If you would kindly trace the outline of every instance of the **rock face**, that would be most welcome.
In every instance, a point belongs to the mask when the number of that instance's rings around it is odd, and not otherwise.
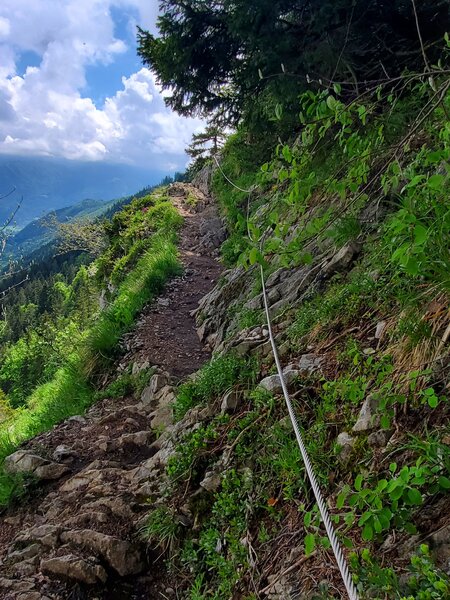
[[[139,573],[142,569],[143,565],[141,555],[138,549],[129,542],[120,539],[115,537],[90,530],[75,530],[61,533],[61,541],[72,546],[86,548],[97,556],[101,556],[120,576],[124,576]]]
[[[58,479],[69,471],[68,466],[49,461],[39,456],[22,450],[19,450],[5,458],[4,467],[6,472],[11,474],[24,473],[30,473],[40,480],[53,480]]]
[[[208,164],[203,167],[194,177],[192,183],[195,187],[199,189],[205,196],[209,195],[211,191],[211,182],[215,169],[214,164]]]
[[[55,576],[59,578],[65,578],[88,584],[94,584],[99,582],[106,583],[107,576],[106,571],[98,564],[92,563],[71,554],[40,561],[40,566],[41,572],[46,575]]]
[[[247,270],[241,267],[224,272],[220,283],[201,300],[197,313],[198,334],[201,340],[207,343],[211,349],[220,353],[232,348],[240,355],[256,353],[265,357],[270,351],[270,346],[261,347],[267,339],[258,341],[248,336],[242,340],[238,317],[229,308],[234,306],[251,311],[263,311],[263,297],[261,293],[254,296],[253,291],[255,282],[259,282],[259,269],[254,265]],[[319,291],[327,280],[337,273],[348,270],[361,251],[361,246],[355,242],[350,242],[334,254],[330,251],[327,258],[317,258],[312,264],[293,268],[279,268],[268,277],[266,283],[267,294],[272,314],[276,314],[286,307],[294,307],[300,304],[303,299],[310,297]],[[294,229],[291,235],[295,235]]]

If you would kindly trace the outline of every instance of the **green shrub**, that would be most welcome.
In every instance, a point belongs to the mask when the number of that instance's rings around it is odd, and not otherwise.
[[[257,365],[255,359],[242,358],[231,354],[214,358],[201,369],[197,374],[194,380],[189,380],[181,385],[178,389],[176,401],[174,405],[174,414],[176,419],[180,420],[189,409],[198,404],[205,403],[218,397],[236,385],[250,385],[255,379],[257,371]]]

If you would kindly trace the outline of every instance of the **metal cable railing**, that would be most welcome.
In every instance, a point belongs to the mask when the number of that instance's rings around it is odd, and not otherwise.
[[[290,418],[305,467],[320,513],[323,522],[343,581],[350,600],[359,600],[358,593],[354,584],[349,570],[348,565],[335,531],[329,513],[318,484],[298,423],[287,388],[282,369],[275,340],[273,334],[268,301],[263,267],[260,265],[260,271],[264,304],[270,342],[284,397]],[[226,180],[238,190],[248,194],[254,191],[254,187],[248,190],[242,189],[229,179],[223,171],[216,157],[214,157],[216,163],[219,169]]]

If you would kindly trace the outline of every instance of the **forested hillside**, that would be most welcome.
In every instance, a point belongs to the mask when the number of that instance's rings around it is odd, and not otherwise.
[[[8,599],[104,598],[214,600],[374,599],[439,600],[450,596],[450,432],[449,428],[450,304],[450,7],[448,1],[394,0],[276,0],[215,2],[162,0],[157,35],[139,29],[139,54],[165,91],[166,103],[183,115],[203,115],[207,127],[190,145],[189,182],[160,187],[122,207],[101,225],[102,245],[95,257],[78,254],[52,268],[45,287],[31,281],[10,296],[19,312],[11,317],[5,300],[0,384],[2,396],[0,499],[5,510],[0,539],[3,559],[0,588]],[[306,451],[325,503],[321,507],[303,458]],[[323,512],[328,511],[341,553],[324,523]],[[301,433],[297,434],[285,400],[290,401]]]

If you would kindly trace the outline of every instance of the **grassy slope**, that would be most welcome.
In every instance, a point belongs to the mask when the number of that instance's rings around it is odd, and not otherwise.
[[[381,542],[390,534],[396,534],[399,545],[418,533],[423,538],[445,523],[450,461],[448,449],[448,377],[442,366],[448,358],[449,251],[450,207],[447,190],[450,167],[449,96],[445,79],[438,86],[446,108],[426,84],[412,85],[409,93],[396,97],[383,90],[374,98],[345,107],[337,95],[322,94],[304,97],[302,111],[305,124],[301,144],[279,146],[272,162],[259,169],[253,159],[254,153],[239,134],[228,141],[221,167],[241,188],[260,187],[251,197],[251,229],[255,239],[269,226],[273,233],[265,243],[263,263],[268,274],[280,265],[296,266],[309,262],[312,256],[338,249],[354,239],[363,243],[362,257],[350,272],[335,276],[326,289],[276,315],[289,349],[286,361],[312,349],[325,357],[325,373],[297,382],[297,409],[305,434],[307,446],[322,488],[329,500],[341,541],[355,551],[350,562],[360,589],[372,598],[442,599],[449,591],[448,579],[436,569],[426,546],[418,548],[408,577],[409,552],[385,554],[388,566],[380,567],[371,555],[380,556]],[[176,409],[181,416],[187,408],[200,402],[218,403],[231,383],[225,375],[222,387],[215,374],[231,372],[235,388],[246,392],[245,406],[235,415],[220,415],[185,438],[167,471],[172,486],[164,507],[151,514],[145,534],[163,547],[191,583],[187,597],[194,599],[235,597],[253,599],[282,562],[295,544],[313,556],[302,579],[306,588],[312,579],[332,582],[321,591],[313,586],[318,598],[336,598],[332,585],[340,586],[339,576],[323,566],[331,560],[322,549],[328,547],[290,428],[281,399],[256,389],[253,382],[259,370],[268,372],[271,362],[254,367],[231,356],[214,360],[196,381],[180,389]],[[231,235],[222,249],[227,264],[263,260],[246,235],[247,195],[231,187],[217,171],[213,185],[229,220]],[[352,428],[363,402],[370,392],[378,399],[382,430],[395,433],[393,445],[386,452],[369,444],[367,434],[357,436],[348,460],[339,460],[338,433]],[[232,447],[232,454],[217,494],[204,495],[190,504],[197,525],[195,531],[178,527],[173,516],[225,449]],[[386,322],[383,337],[377,341],[373,335],[379,322]],[[249,282],[249,298],[259,291],[257,280]],[[439,515],[430,526],[426,513],[434,511]],[[282,535],[291,534],[289,547],[283,546]],[[249,314],[242,315],[241,324],[249,326]]]
[[[65,418],[83,412],[93,400],[94,390],[93,379],[108,365],[108,359],[113,353],[122,334],[129,329],[139,311],[159,293],[167,279],[178,272],[180,267],[177,257],[176,240],[176,231],[181,222],[181,218],[173,207],[163,197],[149,196],[127,207],[117,218],[120,223],[120,230],[112,237],[110,247],[96,262],[103,270],[113,274],[120,261],[120,276],[116,274],[116,281],[120,281],[117,291],[109,306],[98,315],[93,305],[91,320],[67,355],[64,365],[59,369],[51,380],[36,388],[23,406],[13,412],[9,419],[0,425],[0,462],[17,448],[20,443],[48,429]],[[4,474],[0,476],[0,504],[8,503],[12,494],[20,493],[20,481]],[[145,236],[137,251],[134,243],[135,237],[142,237],[144,232]],[[120,257],[115,246],[127,246],[127,252]],[[97,302],[97,291],[92,299],[93,304]],[[151,209],[144,208],[150,204]]]

